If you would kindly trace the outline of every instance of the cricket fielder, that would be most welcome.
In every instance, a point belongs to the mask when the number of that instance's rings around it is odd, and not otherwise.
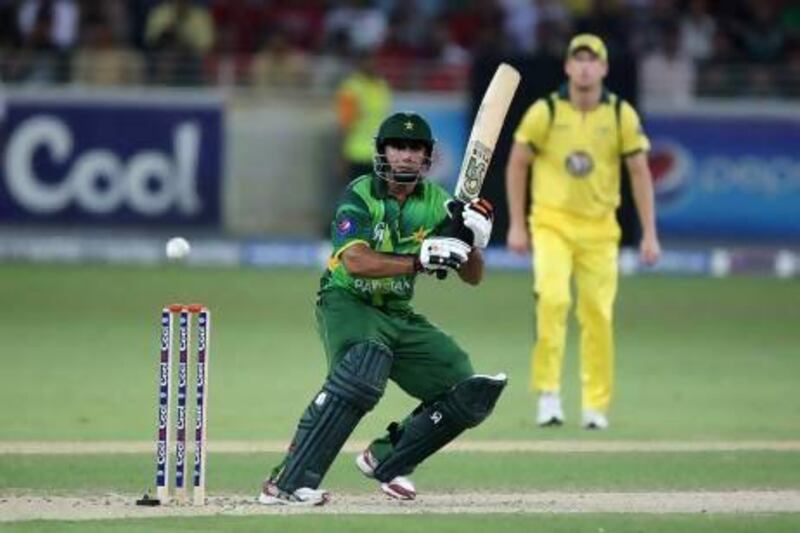
[[[332,462],[362,417],[378,403],[389,379],[422,403],[402,421],[389,424],[385,435],[373,441],[355,460],[362,473],[378,481],[383,492],[396,499],[413,500],[417,491],[407,477],[420,463],[464,431],[481,423],[491,412],[506,383],[506,375],[476,375],[467,354],[449,337],[410,307],[417,274],[453,270],[464,283],[479,284],[484,273],[481,250],[489,241],[493,218],[490,204],[480,199],[457,205],[441,187],[423,178],[430,165],[434,142],[428,123],[414,112],[390,115],[379,127],[375,143],[374,172],[353,179],[340,198],[330,230],[334,250],[322,279],[316,307],[317,328],[328,360],[328,376],[301,418],[287,455],[264,482],[259,500],[263,504],[321,505],[329,500],[328,492],[318,487]],[[445,234],[468,235],[469,244],[458,238],[439,236]],[[461,230],[450,234],[454,222]]]
[[[640,258],[647,264],[655,263],[661,254],[656,229],[652,181],[646,157],[650,145],[634,108],[604,87],[603,82],[608,70],[606,47],[599,37],[581,33],[569,43],[565,66],[568,81],[557,92],[537,101],[528,109],[516,131],[507,169],[506,180],[510,222],[506,245],[513,251],[524,252],[533,247],[534,259],[537,339],[532,355],[532,388],[539,392],[537,423],[543,426],[563,424],[564,417],[559,392],[565,343],[567,314],[571,304],[570,281],[574,277],[577,293],[577,316],[581,330],[580,353],[582,392],[582,425],[588,429],[607,429],[613,382],[613,308],[617,287],[617,261],[620,232],[615,216],[620,200],[620,160],[624,161],[630,174],[633,194],[642,228]],[[532,202],[527,226],[525,200],[528,178],[531,182]]]

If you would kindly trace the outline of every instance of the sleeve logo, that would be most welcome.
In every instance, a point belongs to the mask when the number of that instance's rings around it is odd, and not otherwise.
[[[355,224],[351,219],[347,218],[343,218],[337,222],[337,231],[340,236],[345,236],[354,233],[355,229]]]

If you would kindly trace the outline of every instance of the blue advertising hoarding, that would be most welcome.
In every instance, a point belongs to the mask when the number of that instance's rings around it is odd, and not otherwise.
[[[214,98],[148,98],[144,92],[139,98],[119,98],[114,95],[79,98],[55,95],[35,97],[21,95],[9,97],[2,129],[3,156],[0,168],[0,221],[22,223],[121,226],[217,226],[220,222],[220,194],[223,171],[223,102]]]
[[[663,237],[720,238],[735,240],[771,239],[797,241],[800,237],[800,115],[772,114],[762,116],[709,112],[698,114],[659,113],[645,116],[645,129],[653,144],[650,161],[655,181],[659,230]],[[470,126],[465,102],[456,99],[433,101],[423,97],[398,98],[396,109],[415,109],[428,118],[437,139],[437,160],[432,170],[433,178],[450,190],[454,185]]]
[[[705,115],[698,116],[667,114],[646,116],[646,130],[653,144],[650,161],[655,181],[658,211],[658,224],[664,236],[719,237],[735,239],[800,239],[800,117]]]

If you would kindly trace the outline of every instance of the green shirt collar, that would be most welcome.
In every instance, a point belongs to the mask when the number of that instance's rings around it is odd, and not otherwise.
[[[559,88],[558,93],[559,98],[563,100],[569,100],[569,90],[568,83],[564,82]],[[610,93],[607,88],[604,86],[602,87],[600,103],[605,104],[610,103]]]

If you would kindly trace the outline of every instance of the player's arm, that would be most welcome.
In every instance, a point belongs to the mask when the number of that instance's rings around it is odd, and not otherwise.
[[[642,230],[642,240],[640,244],[640,254],[642,261],[648,264],[653,264],[658,261],[661,252],[657,232],[655,220],[655,209],[654,194],[652,178],[645,152],[639,152],[625,158],[625,163],[630,176],[632,191]]]
[[[529,174],[528,169],[534,158],[534,150],[527,144],[516,140],[512,146],[506,169],[506,180],[507,202],[509,214],[509,228],[507,238],[507,247],[516,252],[526,252],[530,246],[530,240],[526,220],[526,197]]]
[[[480,281],[482,270],[482,262],[479,255],[471,259],[471,247],[459,239],[448,237],[432,237],[423,241],[419,255],[401,255],[374,251],[363,242],[355,242],[342,251],[339,257],[347,271],[353,276],[371,278],[389,277],[416,273],[454,270],[460,273],[462,268],[472,259],[473,263],[461,278],[469,283],[476,284]]]
[[[531,247],[531,240],[526,218],[527,187],[530,179],[529,168],[534,160],[535,154],[544,144],[548,135],[549,125],[552,117],[546,100],[540,98],[527,110],[514,134],[514,140],[506,168],[506,186],[509,217],[509,228],[507,238],[507,246],[510,250],[520,253],[526,252]]]
[[[378,252],[370,248],[364,243],[356,243],[342,252],[340,258],[348,272],[353,276],[369,278],[379,278],[416,273],[421,270],[418,257],[411,255],[401,255]]]
[[[466,261],[457,272],[461,280],[471,285],[477,285],[482,281],[484,269],[484,263],[483,256],[479,248],[473,247]]]
[[[658,261],[661,252],[657,234],[655,219],[655,207],[652,177],[646,155],[650,147],[650,142],[643,130],[639,117],[634,108],[624,101],[621,107],[621,127],[622,155],[630,176],[633,197],[637,210],[642,230],[642,239],[640,243],[640,258],[646,264],[653,264]]]

